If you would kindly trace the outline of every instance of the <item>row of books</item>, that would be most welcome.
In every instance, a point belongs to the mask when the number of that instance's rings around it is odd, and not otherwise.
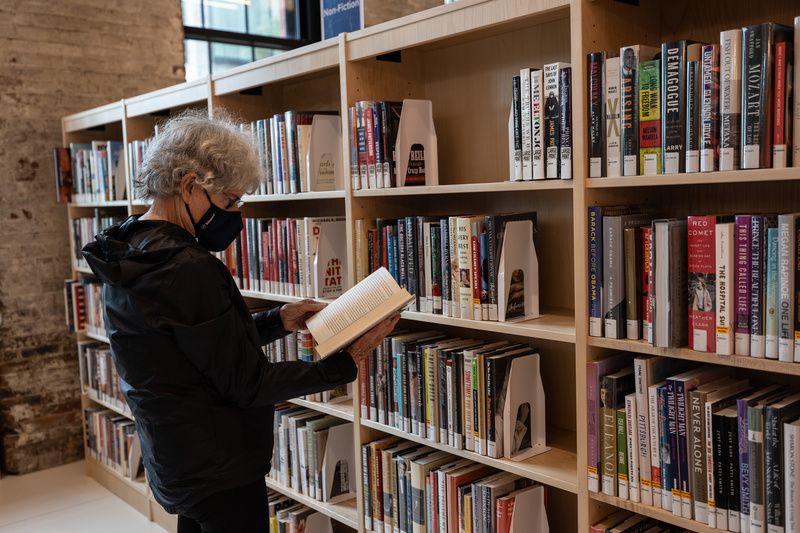
[[[301,330],[291,333],[264,346],[263,350],[268,360],[274,363],[288,361],[315,361],[318,357],[314,350],[314,342],[313,338],[308,330]],[[302,399],[327,403],[338,403],[352,399],[352,384],[344,384],[332,389],[318,393],[303,396]]]
[[[495,342],[451,337],[436,331],[408,332],[391,333],[368,358],[360,362],[359,377],[361,419],[374,421],[458,450],[464,449],[489,457],[520,460],[545,451],[545,401],[539,368],[539,353],[530,346],[503,340]]]
[[[342,419],[291,404],[276,405],[274,420],[274,433],[277,437],[273,451],[272,467],[269,477],[284,486],[322,502],[335,503],[354,498],[356,494],[355,478],[354,435],[353,424]]]
[[[79,331],[85,331],[97,335],[106,335],[102,302],[102,283],[92,278],[82,278],[77,280],[65,280],[64,288],[67,320],[67,327],[70,332]]]
[[[797,531],[800,526],[800,496],[796,477],[798,458],[795,452],[800,434],[800,393],[780,385],[760,386],[735,377],[733,368],[713,365],[698,366],[690,362],[660,357],[637,357],[624,353],[587,363],[588,451],[589,490],[653,506],[725,531]]]
[[[234,242],[224,251],[215,254],[228,268],[240,289],[294,296],[317,298],[335,298],[348,288],[347,271],[348,257],[346,241],[346,225],[344,217],[305,217],[307,218],[267,219],[244,218],[244,228]]]
[[[674,533],[688,531],[666,523],[661,522],[651,518],[620,509],[604,517],[593,524],[590,529],[590,533]]]
[[[85,429],[87,447],[92,458],[112,469],[121,475],[133,480],[140,478],[143,474],[142,453],[134,422],[130,419],[111,410],[100,407],[89,407],[84,409]]]
[[[349,141],[351,186],[353,190],[425,185],[438,185],[438,145],[433,118],[432,102],[428,100],[405,99],[401,101],[357,101],[348,111],[349,124],[348,133]]]
[[[695,350],[723,355],[738,355],[800,362],[800,313],[795,313],[800,286],[800,264],[796,259],[800,237],[800,214],[716,216],[712,215],[690,216],[685,219],[653,219],[652,215],[635,207],[593,207],[589,209],[589,287],[590,335],[613,338],[644,339],[658,347],[688,346]]]
[[[106,405],[114,407],[130,416],[130,409],[120,387],[120,381],[112,357],[109,345],[105,343],[91,342],[82,342],[78,344],[79,352],[79,366],[82,391],[93,399]]]
[[[469,532],[502,533],[537,533],[549,530],[545,508],[545,488],[514,474],[496,471],[489,467],[396,437],[386,437],[361,445],[364,523],[366,530],[375,532],[398,531],[405,533],[465,533]]]
[[[134,193],[133,198],[138,199],[137,192],[135,185],[136,181],[139,177],[143,164],[145,155],[148,148],[155,138],[155,137],[146,138],[142,140],[134,140],[128,143],[127,149],[128,151],[128,158],[131,175],[134,182]],[[156,136],[158,132],[158,126],[156,126]]]
[[[82,217],[71,219],[72,229],[72,244],[73,262],[76,267],[80,268],[89,269],[88,264],[81,254],[82,248],[87,244],[93,241],[95,237],[104,229],[112,225],[122,222],[125,217],[114,216],[103,212],[99,209],[95,209],[94,216],[90,217]]]
[[[457,318],[499,321],[523,320],[537,317],[539,313],[538,296],[538,262],[535,248],[536,212],[492,215],[435,217],[408,217],[397,219],[355,220],[356,279],[360,280],[381,267],[385,267],[402,288],[416,296],[413,310]]]
[[[127,199],[127,188],[123,154],[123,143],[119,141],[93,141],[89,143],[70,143],[69,148],[59,147],[53,149],[54,172],[56,181],[57,202],[71,202],[80,203],[103,202]]]
[[[780,168],[800,164],[800,139],[791,130],[800,131],[800,113],[793,109],[792,99],[798,102],[798,75],[792,70],[800,61],[800,18],[795,17],[793,28],[769,22],[720,32],[720,42],[706,44],[683,40],[662,43],[660,47],[638,45],[621,47],[617,58],[606,52],[592,52],[587,56],[590,177],[647,175],[762,168]]]
[[[354,531],[345,525],[278,492],[267,489],[269,520],[269,533],[344,533]]]
[[[510,176],[512,181],[550,179],[572,179],[572,106],[571,87],[572,83],[571,68],[570,64],[558,62],[545,65],[541,68],[522,68],[519,76],[512,77],[512,126],[508,134],[513,156]]]
[[[341,174],[341,124],[337,111],[287,111],[273,116],[240,125],[241,130],[252,137],[263,173],[262,182],[256,194],[282,194],[343,189],[343,180]]]

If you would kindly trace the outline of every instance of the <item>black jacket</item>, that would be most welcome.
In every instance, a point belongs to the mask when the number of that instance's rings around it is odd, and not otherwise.
[[[110,227],[82,250],[93,271],[104,283],[103,293],[106,327],[121,386],[134,415],[151,488],[157,501],[170,513],[181,513],[213,493],[251,483],[269,472],[273,445],[273,405],[284,400],[324,390],[354,380],[358,369],[348,354],[341,352],[316,363],[301,362],[269,363],[260,346],[285,335],[277,309],[252,316],[224,264],[198,245],[192,235],[177,225],[160,221],[141,221],[132,216],[119,225]]]

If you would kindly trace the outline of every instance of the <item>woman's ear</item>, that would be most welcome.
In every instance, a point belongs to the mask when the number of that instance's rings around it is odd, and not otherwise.
[[[181,180],[180,185],[180,194],[182,199],[186,204],[190,201],[192,192],[194,191],[196,175],[192,172],[191,172],[184,175]]]

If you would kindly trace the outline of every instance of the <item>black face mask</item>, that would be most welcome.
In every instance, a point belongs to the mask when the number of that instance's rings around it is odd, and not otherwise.
[[[203,190],[210,204],[209,209],[195,222],[187,203],[183,202],[195,229],[195,234],[199,244],[207,250],[216,252],[225,250],[235,239],[240,233],[243,228],[243,224],[240,212],[227,211],[215,205],[211,200],[207,192]]]

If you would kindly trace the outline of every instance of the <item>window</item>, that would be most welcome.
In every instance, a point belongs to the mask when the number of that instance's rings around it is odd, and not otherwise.
[[[218,73],[236,66],[267,57],[320,40],[319,15],[319,0],[182,0],[186,80],[193,80],[211,73]]]

